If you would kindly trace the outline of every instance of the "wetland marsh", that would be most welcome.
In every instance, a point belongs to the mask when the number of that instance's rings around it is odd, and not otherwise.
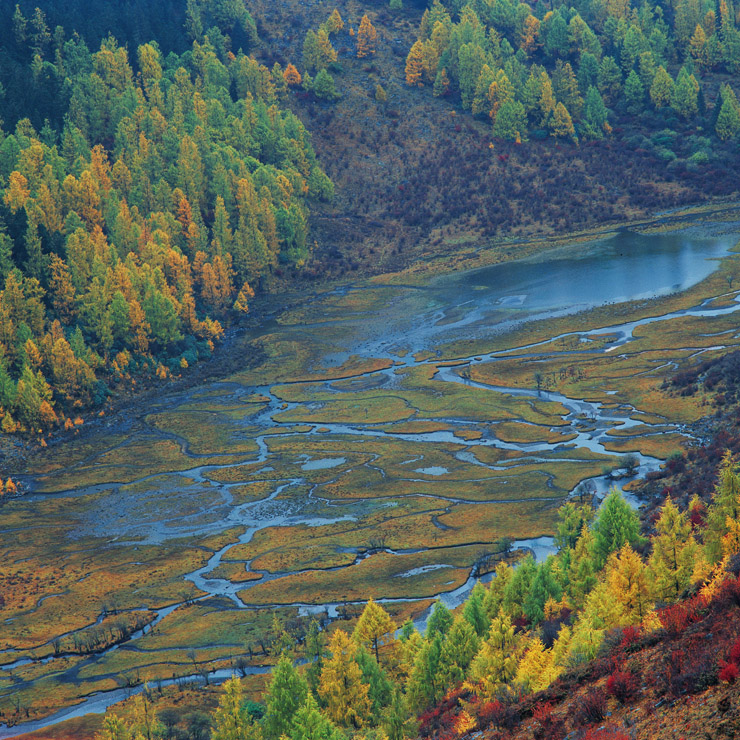
[[[672,396],[660,387],[664,379],[700,355],[705,358],[740,346],[735,258],[740,225],[730,216],[686,222],[680,229],[623,230],[540,254],[532,259],[421,280],[376,279],[314,296],[244,338],[244,347],[259,347],[262,363],[223,380],[158,398],[141,418],[130,417],[52,448],[27,471],[11,471],[27,493],[0,508],[2,541],[0,641],[0,739],[73,716],[100,710],[148,681],[170,682],[181,676],[229,675],[236,656],[246,656],[248,672],[261,673],[272,659],[264,649],[274,613],[287,622],[322,614],[334,619],[373,596],[397,617],[422,623],[433,597],[458,605],[506,539],[542,558],[551,550],[556,508],[578,490],[596,498],[651,471],[693,438],[687,424],[711,412],[702,396]]]

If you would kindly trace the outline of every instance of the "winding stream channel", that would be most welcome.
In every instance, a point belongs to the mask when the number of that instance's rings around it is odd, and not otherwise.
[[[317,298],[318,307],[294,320],[277,318],[255,334],[281,338],[288,347],[310,348],[311,369],[281,370],[291,354],[231,379],[158,399],[146,423],[101,433],[89,452],[47,472],[17,476],[28,489],[23,505],[40,507],[63,498],[69,505],[67,536],[91,538],[107,548],[144,548],[238,532],[181,580],[196,594],[187,601],[247,612],[284,607],[336,617],[341,606],[364,603],[362,598],[271,599],[315,577],[330,579],[375,562],[407,562],[414,567],[387,572],[394,589],[376,596],[384,604],[411,604],[437,597],[453,608],[463,602],[476,582],[476,570],[445,554],[485,544],[462,538],[455,514],[477,506],[485,518],[498,506],[524,504],[546,513],[586,482],[596,497],[659,468],[662,458],[637,451],[634,471],[619,480],[596,471],[575,479],[557,477],[562,466],[589,463],[592,467],[620,456],[610,445],[618,438],[690,435],[679,421],[648,415],[607,389],[599,396],[577,397],[534,384],[487,382],[485,373],[498,364],[549,358],[557,341],[578,357],[623,359],[646,327],[675,320],[727,318],[740,309],[729,280],[721,303],[707,299],[648,318],[604,320],[523,343],[505,341],[507,333],[538,321],[562,317],[596,307],[665,296],[687,290],[712,274],[737,242],[740,224],[697,223],[678,231],[647,234],[624,230],[600,239],[547,252],[535,258],[436,278],[424,286],[347,286]],[[261,562],[273,552],[258,536],[292,526],[305,538],[352,524],[403,505],[427,527],[419,541],[368,544],[349,538],[333,550],[345,559],[332,566],[282,568]],[[115,651],[135,651],[154,629],[162,630],[182,602],[154,605],[144,600],[154,619],[122,643],[69,666],[64,656],[47,655],[45,680],[80,684],[80,702],[39,720],[0,727],[0,738],[9,738],[91,712],[101,712],[142,686],[86,693],[80,670],[105,665]],[[0,672],[0,702],[34,686],[38,677],[21,673],[33,663],[27,651],[8,648]],[[134,445],[153,445],[175,441],[179,453],[177,469],[149,469],[115,457]],[[424,411],[416,397],[441,402],[462,393],[508,411],[488,419],[485,410]],[[516,537],[513,547],[530,550],[539,560],[554,552],[553,540],[538,524],[531,536]],[[684,358],[719,351],[737,341],[724,327],[711,341],[680,348]],[[214,424],[214,435],[181,430],[177,413],[195,415],[197,428]],[[216,439],[216,426],[229,442],[224,450],[206,449],[202,439]],[[512,476],[520,470],[538,487],[523,495]],[[498,432],[504,422],[517,424],[521,439]],[[244,569],[236,581],[223,574],[224,564]],[[413,619],[423,629],[429,609],[426,605]],[[83,474],[94,479],[88,486],[69,484]],[[402,411],[384,418],[390,398]],[[475,352],[460,351],[460,340],[475,343]],[[352,362],[358,363],[358,372],[335,372]],[[223,667],[211,676],[215,681],[232,674]],[[370,303],[363,302],[366,292],[381,291]],[[57,598],[63,594],[49,593],[36,606]],[[247,672],[262,673],[268,668],[252,664]],[[10,631],[18,614],[0,624]],[[678,366],[671,357],[656,368]],[[424,386],[410,386],[410,380],[424,377]]]

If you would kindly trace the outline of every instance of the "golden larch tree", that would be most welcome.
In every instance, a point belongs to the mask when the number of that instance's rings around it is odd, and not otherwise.
[[[516,674],[517,666],[517,643],[519,638],[514,634],[514,627],[509,617],[503,611],[499,611],[498,616],[492,621],[488,637],[481,647],[471,666],[471,676],[480,682],[487,698],[493,699],[502,685],[509,684]]]
[[[49,266],[49,295],[54,311],[63,323],[69,324],[75,316],[76,310],[76,294],[66,264],[58,255],[52,253]]]
[[[422,76],[424,68],[423,65],[423,46],[421,41],[417,40],[412,46],[407,57],[405,68],[405,78],[408,85],[415,86],[423,86]]]
[[[534,52],[540,45],[539,36],[541,23],[534,15],[528,15],[524,23],[520,36],[520,48],[528,55]]]
[[[559,670],[554,664],[553,650],[547,650],[538,636],[530,642],[527,650],[519,664],[515,678],[516,682],[523,685],[529,691],[535,692],[544,689],[557,677]]]
[[[610,555],[606,568],[606,580],[609,594],[623,609],[628,622],[633,624],[642,620],[647,614],[652,605],[646,567],[639,555],[633,550],[629,544],[625,544],[620,551]]]
[[[320,677],[319,693],[326,704],[326,713],[332,721],[342,726],[358,728],[363,726],[370,714],[371,708],[367,684],[363,683],[361,670],[355,659],[356,647],[345,631],[337,630],[333,634],[329,644],[330,658],[326,660]]]
[[[333,34],[341,32],[344,28],[344,22],[337,8],[335,8],[323,26],[329,34]]]
[[[657,533],[652,539],[653,551],[648,562],[648,571],[654,597],[660,600],[676,599],[691,581],[697,556],[697,546],[691,533],[691,525],[685,514],[680,512],[671,499],[667,497],[656,526]]]
[[[251,298],[255,296],[254,291],[251,287],[248,282],[244,282],[242,287],[233,306],[234,309],[242,313],[247,313],[249,310],[248,303]]]
[[[553,136],[560,138],[569,138],[575,141],[576,139],[575,129],[570,114],[562,102],[558,102],[553,112],[551,123],[551,128]]]
[[[380,649],[385,646],[392,646],[396,641],[394,636],[397,626],[388,613],[372,599],[370,599],[356,625],[352,636],[356,643],[369,647],[375,656],[376,662],[380,665]]]
[[[689,42],[689,53],[700,65],[704,65],[706,62],[706,50],[707,36],[703,28],[700,24],[697,24],[694,33]]]
[[[297,86],[301,84],[302,80],[300,73],[295,66],[290,62],[286,67],[283,73],[283,77],[286,84],[290,87]]]
[[[357,35],[357,57],[361,58],[375,55],[377,47],[377,32],[366,13],[361,20]]]

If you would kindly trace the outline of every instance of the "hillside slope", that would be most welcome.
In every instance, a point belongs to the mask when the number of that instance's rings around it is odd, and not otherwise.
[[[494,702],[480,709],[480,732],[468,733],[463,736],[501,740],[581,738],[585,740],[662,740],[732,738],[740,736],[740,685],[735,678],[737,668],[726,673],[717,667],[717,657],[735,666],[729,654],[738,655],[737,627],[740,616],[740,592],[735,580],[708,608],[691,601],[674,606],[666,620],[667,627],[657,633],[641,637],[634,629],[617,630],[610,636],[611,648],[602,657],[569,672],[543,691],[507,705]],[[444,726],[455,726],[452,716],[442,711],[419,730],[422,737],[448,737]],[[460,699],[447,703],[457,705],[454,711],[460,712]]]
[[[301,65],[305,33],[322,25],[336,6],[345,22],[344,30],[330,37],[339,57],[332,72],[340,98],[330,103],[298,90],[289,102],[312,134],[318,157],[337,187],[334,204],[314,213],[321,275],[391,270],[416,258],[422,251],[449,252],[466,243],[481,244],[495,239],[514,240],[525,235],[557,233],[635,217],[736,192],[732,160],[716,161],[696,167],[684,160],[668,164],[641,143],[625,144],[630,135],[639,133],[637,126],[624,116],[615,122],[614,137],[576,144],[548,139],[517,144],[493,139],[490,125],[463,112],[452,97],[433,97],[431,91],[407,86],[404,73],[406,55],[415,39],[425,3],[405,3],[403,11],[393,13],[384,2],[299,3],[291,1],[278,4],[258,2],[251,7],[263,41],[257,54],[269,68],[273,63]],[[378,32],[377,55],[360,60],[355,56],[356,42],[347,29],[357,29],[362,13],[367,13]],[[388,98],[379,103],[374,95],[379,84]]]

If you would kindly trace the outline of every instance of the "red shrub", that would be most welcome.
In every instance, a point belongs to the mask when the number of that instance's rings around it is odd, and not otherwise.
[[[552,704],[548,702],[537,704],[533,709],[533,718],[537,721],[541,723],[546,720],[551,716],[552,708]]]
[[[729,654],[730,661],[740,666],[740,637],[731,647]]]
[[[691,599],[666,607],[659,611],[659,618],[663,627],[670,635],[675,636],[680,635],[686,628],[690,624],[700,621],[702,617],[702,610],[706,607],[706,603],[702,597],[697,596]]]
[[[424,712],[418,717],[419,725],[419,732],[421,736],[430,736],[438,726],[439,711],[436,709],[431,709]]]
[[[720,680],[731,684],[734,683],[740,674],[737,664],[730,662],[721,661],[720,665],[721,669],[718,675]]]
[[[512,706],[503,703],[498,700],[483,704],[478,711],[479,726],[483,729],[489,726],[493,725],[499,728],[512,728],[519,720],[519,715],[516,709]]]
[[[479,722],[482,727],[489,726],[492,724],[497,724],[496,720],[499,716],[502,708],[501,702],[495,699],[494,701],[485,703],[479,708],[478,713]]]
[[[525,630],[529,625],[529,621],[526,616],[521,616],[513,620],[513,624],[517,632]]]
[[[622,639],[620,645],[621,647],[626,648],[634,644],[639,640],[641,632],[639,627],[630,625],[624,628],[622,634]]]
[[[700,501],[690,510],[689,517],[693,529],[700,528],[705,525],[706,511],[705,506]]]
[[[533,709],[533,717],[536,723],[533,732],[534,740],[557,740],[565,735],[564,721],[552,715],[552,704],[546,702],[536,705]]]
[[[727,579],[722,585],[714,600],[715,604],[729,604],[740,605],[740,577]]]
[[[607,700],[606,693],[601,689],[591,689],[581,699],[576,707],[575,719],[578,724],[586,724],[598,722],[604,719],[606,715],[606,708]]]
[[[616,671],[607,679],[607,694],[616,698],[619,703],[624,704],[633,700],[637,694],[638,690],[636,677],[630,672]]]
[[[714,640],[707,640],[705,635],[692,635],[691,639],[682,641],[683,649],[672,651],[666,658],[667,670],[665,677],[667,681],[665,689],[676,697],[703,691],[709,686],[717,683],[717,675],[716,654],[724,652]]]

